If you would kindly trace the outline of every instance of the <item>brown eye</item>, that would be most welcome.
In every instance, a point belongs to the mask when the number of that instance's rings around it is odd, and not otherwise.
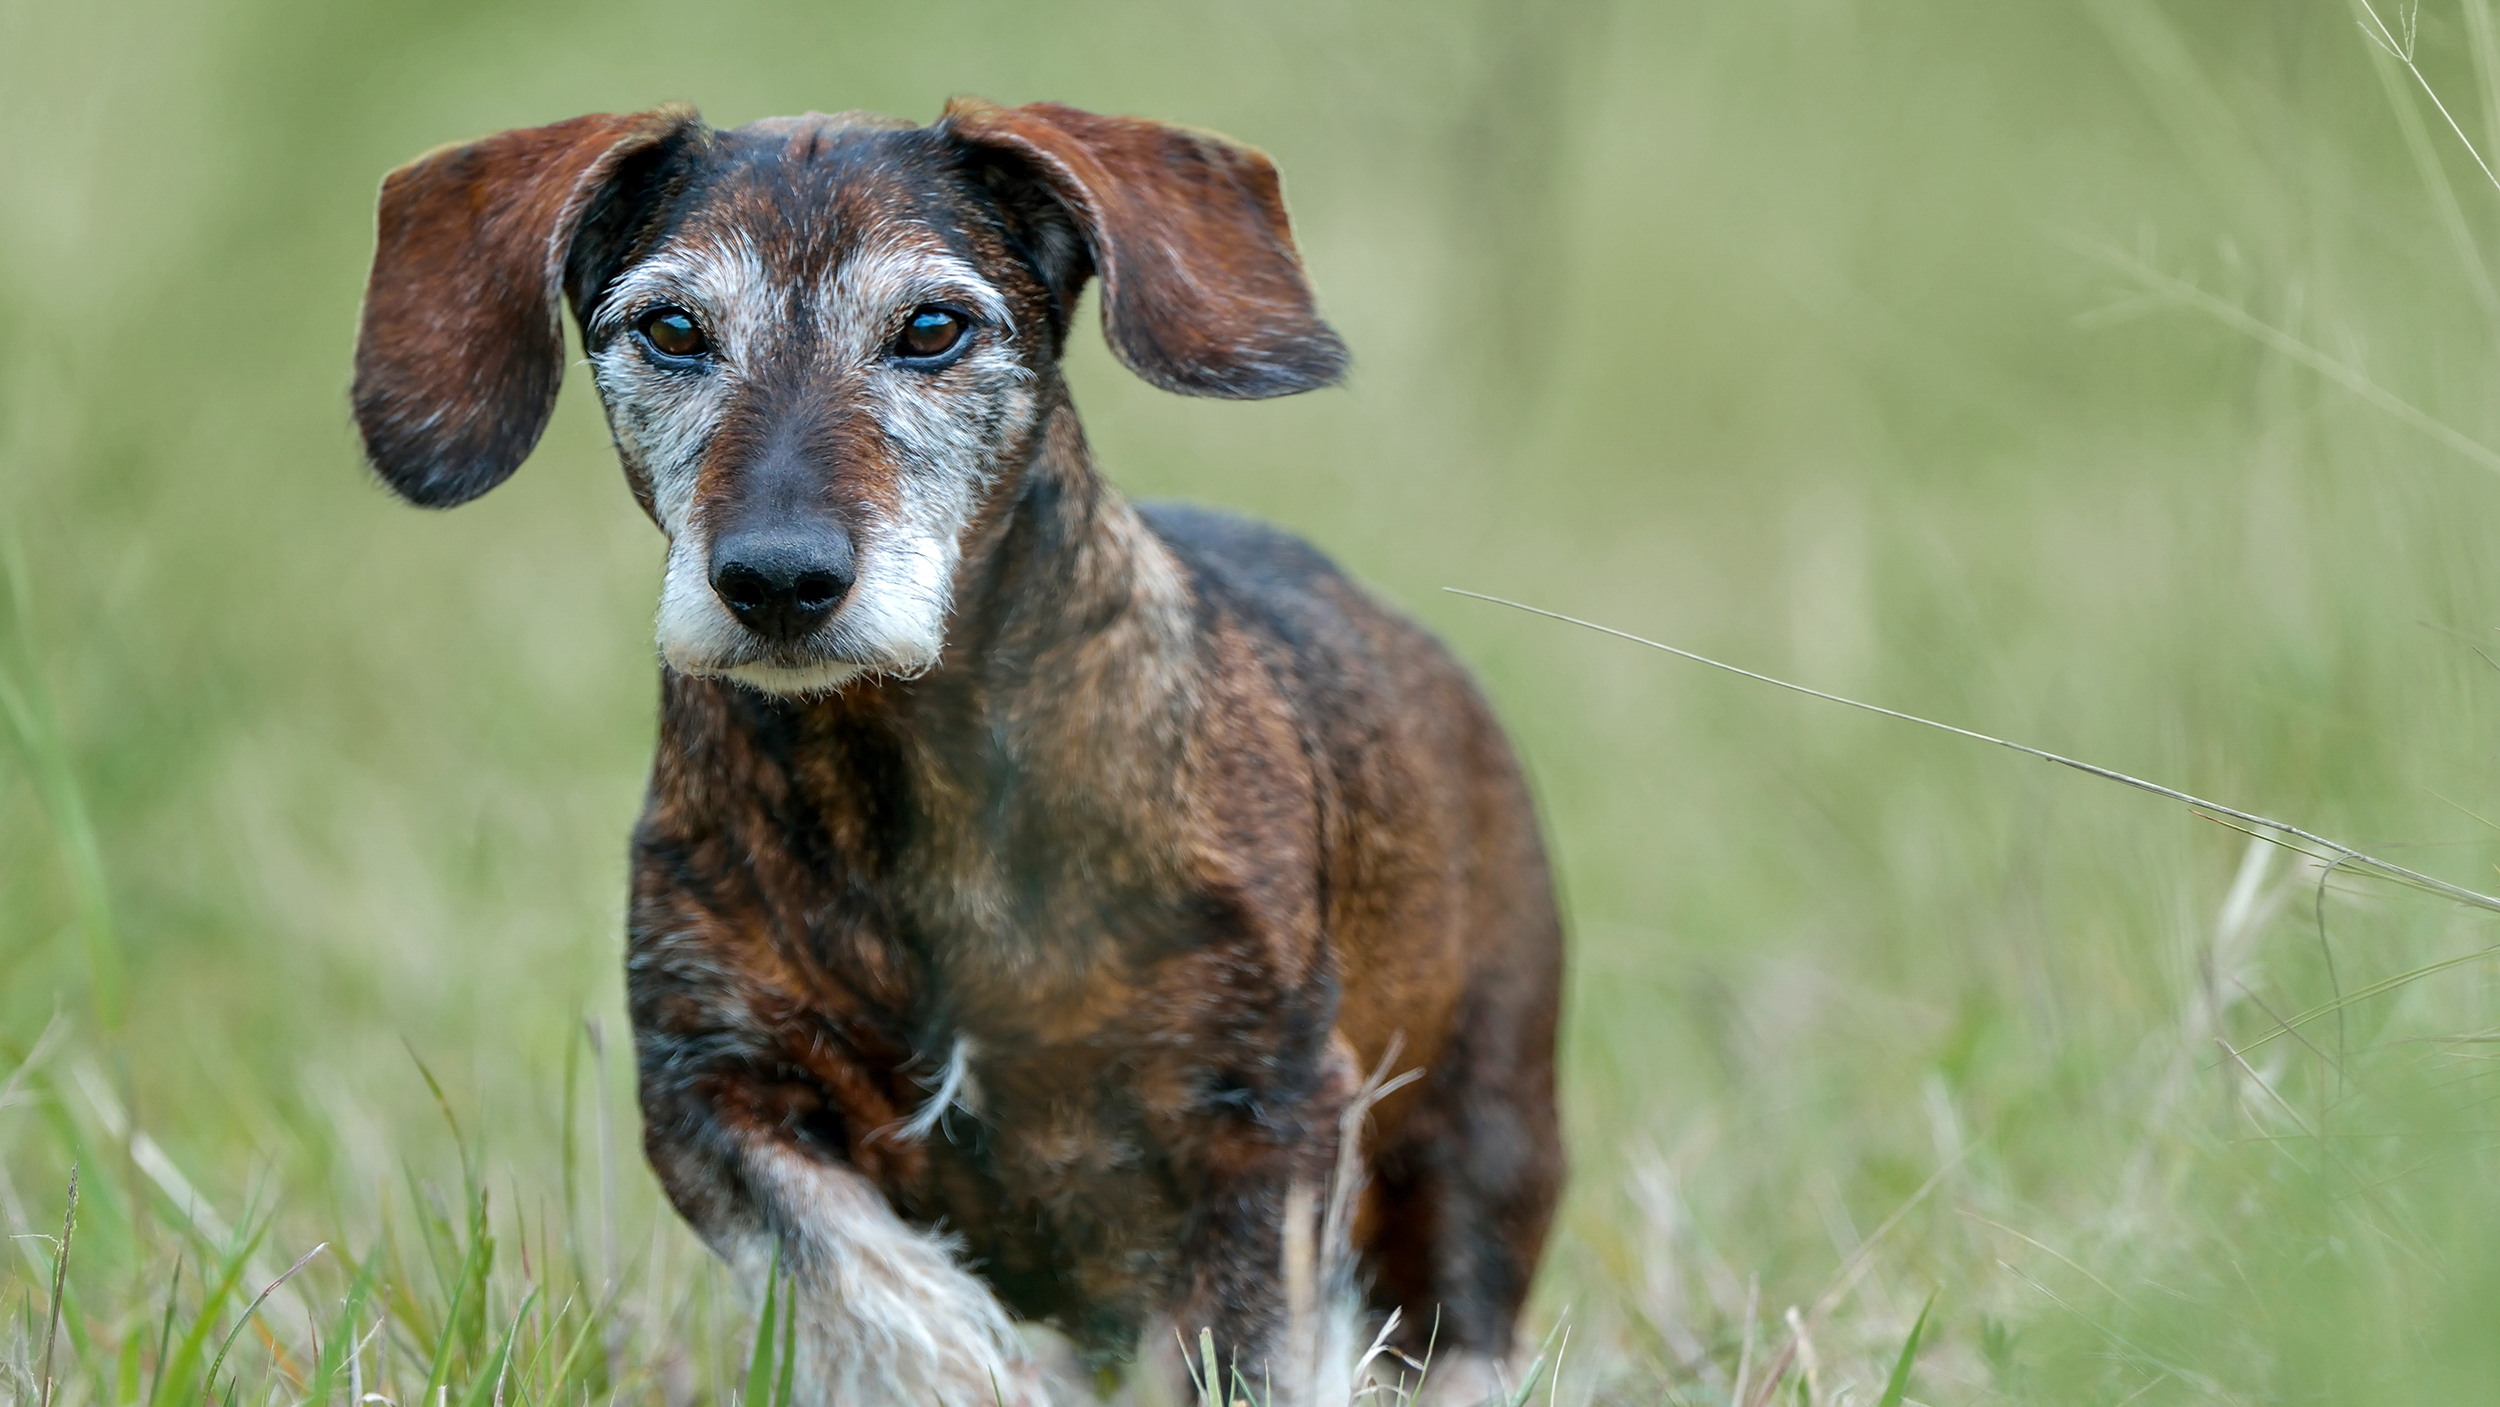
[[[897,357],[909,360],[927,360],[941,357],[954,350],[963,340],[968,330],[967,322],[961,315],[942,307],[928,306],[914,310],[896,341],[893,351]]]
[[[647,314],[637,326],[638,333],[653,350],[668,358],[694,358],[708,351],[708,342],[698,325],[682,310],[664,307]]]

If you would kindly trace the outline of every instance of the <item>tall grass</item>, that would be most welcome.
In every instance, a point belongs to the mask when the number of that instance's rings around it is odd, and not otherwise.
[[[1155,114],[1234,132],[1277,156],[1324,303],[1360,358],[1350,390],[1249,407],[1158,396],[1079,337],[1072,373],[1098,453],[1124,487],[1239,507],[1301,530],[1448,637],[1484,676],[1537,774],[1574,928],[1564,1081],[1575,1173],[1512,1393],[1546,1402],[1705,1403],[2477,1401],[2500,1376],[2495,936],[2487,914],[2249,836],[2155,797],[1724,676],[1438,589],[1511,597],[2269,816],[2464,891],[2493,891],[2500,778],[2488,721],[2500,696],[2500,302],[2489,258],[2500,223],[2500,24],[2489,1],[1664,4],[861,6],[314,6],[294,0],[0,7],[0,292],[0,1330],[0,1398],[31,1402],[725,1403],[783,1398],[787,1301],[742,1299],[668,1212],[639,1162],[618,979],[623,844],[650,747],[654,539],[622,492],[578,376],[538,457],[510,486],[453,516],[398,510],[357,469],[342,388],[378,173],[449,137],[681,97],[720,120],[856,105],[926,116],[956,90]],[[1339,1324],[1320,1358],[1342,1364],[1371,1339]]]

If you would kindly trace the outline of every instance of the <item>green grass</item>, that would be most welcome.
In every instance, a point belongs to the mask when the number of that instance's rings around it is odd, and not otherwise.
[[[2500,395],[2499,197],[2466,145],[2500,154],[2500,30],[2490,0],[2430,0],[2405,65],[2339,0],[1366,5],[315,5],[292,0],[44,6],[0,6],[0,881],[0,1399],[35,1401],[48,1352],[62,1403],[752,1401],[778,1392],[778,1341],[663,1205],[640,1161],[618,977],[625,844],[650,747],[656,538],[623,491],[580,376],[535,460],[504,490],[449,516],[395,507],[358,469],[343,389],[379,174],[421,149],[500,127],[685,97],[718,121],[854,105],[929,117],[952,91],[1153,114],[1235,133],[1278,158],[1323,302],[1359,358],[1350,388],[1268,405],[1190,403],[1146,389],[1080,336],[1072,376],[1103,463],[1131,491],[1235,506],[1299,529],[1444,634],[1482,673],[1537,775],[1575,932],[1564,1080],[1576,1175],[1525,1337],[1548,1348],[1538,1400],[1662,1403],[2471,1402],[2499,1378],[2500,932],[2486,914],[2279,852],[2158,798],[1440,591],[1456,585],[1571,613],[1793,680],[2078,757],[2305,827],[2470,889],[2500,889]],[[54,1278],[73,1162],[79,1199],[54,1331]]]

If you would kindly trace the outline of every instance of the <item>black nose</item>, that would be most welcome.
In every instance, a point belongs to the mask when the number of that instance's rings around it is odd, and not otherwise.
[[[832,614],[854,582],[853,553],[848,537],[837,531],[792,532],[784,530],[741,534],[713,544],[709,579],[717,596],[749,631],[775,642],[794,641],[812,633]]]

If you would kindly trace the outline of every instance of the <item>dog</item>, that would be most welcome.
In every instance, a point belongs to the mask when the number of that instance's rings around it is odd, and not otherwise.
[[[1348,354],[1317,312],[1268,158],[1210,133],[1048,104],[1009,108],[958,98],[929,126],[852,112],[709,129],[689,107],[584,117],[433,151],[387,177],[355,357],[353,408],[371,468],[406,500],[438,509],[476,498],[512,474],[547,426],[565,365],[561,304],[570,303],[629,487],[665,536],[658,750],[633,844],[627,968],[648,1159],[678,1212],[743,1275],[789,1277],[808,1396],[839,1404],[1045,1402],[1055,1393],[1042,1324],[1105,1383],[1139,1358],[1217,1362],[1253,1395],[1282,1390],[1301,1226],[1358,1126],[1361,1190],[1347,1223],[1369,1302],[1442,1399],[1467,1401],[1497,1388],[1565,1172],[1553,1081],[1563,934],[1528,786],[1487,704],[1445,650],[1290,535],[1201,509],[1131,505],[1096,471],[1059,365],[1089,279],[1112,351],[1147,382],[1184,395],[1264,399],[1340,381]],[[1365,1077],[1394,1058],[1421,1076],[1363,1111]]]

